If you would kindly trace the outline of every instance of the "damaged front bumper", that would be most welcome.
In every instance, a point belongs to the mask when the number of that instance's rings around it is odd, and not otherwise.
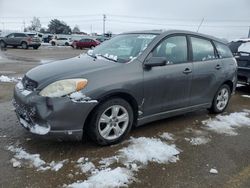
[[[83,129],[84,124],[88,115],[93,108],[98,104],[98,101],[76,101],[71,99],[67,96],[54,98],[40,96],[36,91],[31,92],[23,89],[21,83],[18,83],[15,87],[14,92],[14,96],[13,103],[19,121],[22,126],[26,129],[32,133],[40,135],[46,135],[56,137],[62,139],[67,137],[71,137],[75,139],[82,139]]]

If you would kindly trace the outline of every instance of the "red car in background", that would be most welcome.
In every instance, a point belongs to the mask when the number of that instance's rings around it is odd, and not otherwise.
[[[88,48],[92,48],[100,44],[100,42],[96,40],[92,39],[82,39],[78,41],[74,41],[72,44],[72,47],[78,49]]]

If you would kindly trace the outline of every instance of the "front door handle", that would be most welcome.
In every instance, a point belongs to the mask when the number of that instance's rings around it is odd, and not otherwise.
[[[192,70],[190,68],[186,68],[183,72],[184,74],[188,74],[192,73]]]
[[[217,64],[215,68],[218,70],[222,68],[221,65]]]

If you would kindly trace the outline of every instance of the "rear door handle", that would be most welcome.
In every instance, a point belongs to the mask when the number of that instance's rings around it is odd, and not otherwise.
[[[217,64],[215,68],[218,70],[222,68],[221,65],[218,64],[218,66]]]
[[[192,73],[192,70],[190,68],[186,68],[183,72],[184,74],[188,74]]]

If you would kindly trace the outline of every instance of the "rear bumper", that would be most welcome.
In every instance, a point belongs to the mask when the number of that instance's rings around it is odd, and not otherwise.
[[[90,103],[74,102],[68,97],[61,97],[55,98],[43,97],[39,95],[35,92],[27,92],[27,90],[21,90],[19,86],[16,86],[14,90],[14,98],[13,103],[18,119],[20,123],[25,129],[34,134],[41,135],[63,139],[68,138],[82,139],[83,126],[88,115],[92,109],[96,106],[98,102],[94,103]]]
[[[250,84],[250,68],[238,67],[238,81],[239,83]]]

